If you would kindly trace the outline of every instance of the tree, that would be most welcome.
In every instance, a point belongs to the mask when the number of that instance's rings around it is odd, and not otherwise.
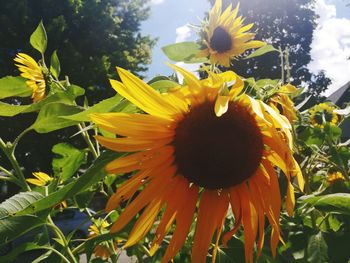
[[[313,32],[316,26],[315,20],[317,17],[311,6],[315,0],[253,0],[251,1],[240,1],[240,13],[245,19],[245,24],[254,23],[257,30],[256,39],[261,39],[277,48],[284,50],[288,49],[289,57],[289,63],[292,83],[297,86],[309,86],[308,93],[320,98],[320,93],[326,89],[330,82],[323,72],[316,75],[311,73],[307,67],[308,64],[311,60],[310,52]],[[280,63],[279,53],[273,52],[257,58],[245,60],[236,60],[232,61],[232,69],[243,76],[259,78],[269,78],[276,79],[281,78],[281,67],[276,66]],[[234,0],[223,0],[223,9],[231,3],[235,6],[238,2]],[[211,0],[212,4],[215,1]]]
[[[30,47],[28,42],[30,34],[34,31],[40,20],[43,20],[48,36],[48,55],[57,50],[62,66],[62,73],[69,76],[72,82],[86,88],[92,86],[99,91],[107,92],[111,89],[104,89],[109,86],[108,77],[116,78],[115,66],[127,68],[134,72],[141,73],[146,70],[150,60],[151,49],[155,42],[148,36],[143,36],[139,33],[141,21],[147,19],[149,12],[148,1],[138,0],[63,0],[59,2],[52,0],[20,0],[12,1],[0,0],[0,76],[12,75],[16,73],[13,61],[15,54],[20,51],[37,57],[37,53]],[[95,97],[96,92],[91,97]]]
[[[52,52],[56,49],[61,63],[62,75],[69,76],[70,82],[81,86],[85,88],[90,105],[116,93],[109,85],[108,78],[117,78],[114,66],[119,66],[140,74],[147,69],[147,66],[150,62],[151,49],[156,42],[151,37],[140,35],[140,22],[148,18],[149,12],[148,1],[140,0],[33,0],[18,0],[12,1],[0,0],[0,77],[8,75],[19,75],[13,60],[17,52],[24,52],[39,60],[39,54],[29,44],[29,37],[42,19],[48,35],[48,45],[46,61],[48,63]],[[51,153],[52,146],[58,142],[71,142],[70,136],[78,131],[74,128],[53,132],[40,137],[33,131],[26,135],[16,150],[19,161],[27,168],[25,172],[28,177],[33,171],[42,170],[50,173],[52,155],[46,153]],[[34,122],[36,115],[31,113],[17,116],[13,118],[0,118],[0,137],[5,141],[12,141],[23,130]],[[5,102],[31,104],[30,98],[22,99],[15,98]],[[6,158],[0,152],[0,163],[6,166]],[[85,147],[85,141],[78,141],[78,148]]]

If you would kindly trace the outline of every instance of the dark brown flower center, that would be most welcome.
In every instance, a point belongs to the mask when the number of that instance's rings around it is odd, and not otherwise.
[[[220,117],[216,116],[214,110],[214,102],[206,102],[191,109],[178,124],[176,128],[176,132],[173,144],[175,148],[175,160],[178,170],[178,174],[182,175],[190,181],[202,187],[210,189],[215,189],[228,188],[241,183],[252,176],[258,167],[262,157],[263,151],[263,144],[262,135],[253,116],[245,107],[233,102],[229,104],[228,111]]]
[[[223,53],[231,49],[232,45],[232,42],[231,37],[226,30],[221,27],[217,27],[214,31],[212,36],[210,40],[210,47],[219,53]]]

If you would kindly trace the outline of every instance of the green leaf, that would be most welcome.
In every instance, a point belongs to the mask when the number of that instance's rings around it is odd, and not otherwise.
[[[15,96],[22,97],[26,97],[31,96],[32,92],[32,89],[27,86],[24,78],[20,77],[6,76],[8,77],[1,78],[0,81],[0,99],[2,99]]]
[[[334,194],[330,194],[321,196],[307,196],[302,199],[304,203],[308,203],[315,207],[317,209],[321,211],[328,212],[335,212],[343,214],[350,215],[350,194],[346,193],[338,193]]]
[[[165,92],[169,89],[175,87],[179,85],[178,83],[170,80],[160,80],[155,82],[154,82],[150,84],[150,86],[157,90],[159,90],[161,92]]]
[[[61,68],[60,67],[60,62],[57,55],[57,51],[55,50],[52,55],[51,58],[50,67],[50,71],[57,80],[58,78],[59,77]]]
[[[43,24],[41,20],[38,26],[35,31],[34,31],[30,37],[30,43],[32,46],[34,48],[40,52],[42,54],[44,54],[45,51],[47,46],[47,35]]]
[[[41,109],[45,105],[49,103],[58,102],[65,103],[63,104],[73,105],[73,100],[74,102],[76,97],[84,94],[84,89],[74,85],[72,85],[65,91],[60,91],[50,95],[45,98],[39,102],[28,105],[13,105],[1,102],[0,103],[0,116],[11,117],[23,113],[27,113],[36,111]]]
[[[81,122],[86,121],[84,122],[89,122],[92,120],[89,118],[89,114],[96,113],[104,113],[114,111],[118,108],[119,110],[121,109],[117,106],[120,106],[122,99],[123,98],[119,95],[115,95],[114,97],[104,100],[81,112],[76,114],[64,117],[65,119],[77,121]]]
[[[200,63],[205,62],[208,60],[207,58],[197,57],[197,55],[200,51],[200,47],[197,43],[193,42],[181,42],[162,47],[162,50],[167,57],[171,60],[178,62],[195,63]]]
[[[0,101],[0,116],[11,117],[19,114],[24,111],[30,107],[30,105],[13,105],[5,103],[4,103]]]
[[[251,54],[244,58],[244,59],[248,59],[260,56],[269,52],[278,52],[277,48],[276,50],[272,45],[265,45],[255,51],[251,53]]]
[[[322,236],[322,232],[317,233],[319,234],[313,235],[311,236],[308,243],[307,252],[307,258],[308,262],[313,263],[329,263],[327,250],[328,248],[327,244]]]
[[[40,199],[43,198],[43,195],[37,192],[22,192],[17,194],[6,200],[0,204],[0,219],[2,219],[18,212],[26,208],[31,204]]]
[[[66,185],[57,191],[52,193],[45,197],[30,205],[30,206],[19,212],[15,215],[22,215],[34,213],[41,211],[54,206],[62,201],[74,196],[87,189],[91,186],[103,179],[106,176],[105,167],[108,163],[117,158],[120,154],[113,152],[107,151],[100,155],[94,162],[90,167],[84,174],[74,181]]]
[[[44,106],[40,111],[36,120],[30,128],[34,130],[39,133],[46,133],[67,127],[74,125],[78,122],[69,120],[62,118],[63,116],[72,115],[82,111],[75,106],[68,105],[61,103],[49,103]]]
[[[67,180],[68,178],[72,177],[82,164],[86,163],[86,159],[87,155],[86,151],[82,151],[74,147],[67,143],[58,143],[52,148],[52,152],[60,157],[54,157],[52,163],[53,170],[56,177],[58,177],[63,181]]]
[[[41,225],[45,224],[45,221],[35,216],[29,215],[22,215],[24,216],[20,216],[8,217],[0,220],[0,245],[6,244],[7,243],[11,241],[33,229]]]

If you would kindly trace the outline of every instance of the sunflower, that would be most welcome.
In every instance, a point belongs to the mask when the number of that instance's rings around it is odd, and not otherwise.
[[[105,220],[97,220],[94,225],[93,223],[89,228],[89,238],[97,237],[98,236],[107,232],[107,228],[109,227],[109,223]],[[100,244],[96,245],[95,249],[94,250],[94,255],[105,260],[109,258],[113,252],[109,247],[109,246],[108,242],[103,242]]]
[[[25,180],[29,183],[38,186],[44,186],[46,185],[54,179],[47,174],[43,172],[35,172],[31,174],[33,174],[35,178],[30,178]]]
[[[15,64],[21,72],[21,76],[27,79],[26,83],[28,87],[32,89],[32,96],[33,102],[37,102],[41,100],[45,97],[45,91],[46,85],[44,75],[41,68],[33,58],[26,54],[22,53],[18,53],[15,58],[14,61],[18,63],[19,64]]]
[[[228,6],[225,11],[222,12],[222,0],[217,0],[209,13],[209,19],[205,25],[202,33],[203,37],[203,43],[204,49],[197,55],[200,57],[209,57],[212,63],[217,63],[226,67],[230,66],[230,59],[239,56],[247,50],[253,48],[258,48],[266,44],[261,41],[252,41],[255,35],[254,33],[247,32],[253,27],[253,23],[243,26],[243,19],[241,16],[237,17],[239,5],[232,11],[232,5]]]
[[[342,173],[338,171],[339,172],[333,172],[328,174],[327,179],[326,179],[328,183],[333,184],[338,181],[345,181],[345,178]]]
[[[199,80],[190,73],[176,66],[171,66],[185,77],[187,86],[179,87],[168,93],[160,94],[141,80],[124,69],[118,68],[118,72],[122,82],[111,80],[112,87],[121,95],[143,110],[147,114],[114,113],[90,114],[92,121],[103,129],[117,134],[118,138],[108,138],[97,135],[97,140],[104,146],[115,151],[131,153],[109,163],[105,168],[109,173],[122,174],[137,171],[110,197],[105,210],[111,211],[117,208],[121,202],[132,198],[138,190],[142,189],[121,214],[111,228],[110,232],[118,232],[139,212],[143,210],[133,228],[123,248],[134,245],[150,231],[156,219],[160,218],[150,250],[151,256],[155,253],[174,224],[177,225],[161,262],[167,262],[175,256],[185,242],[195,214],[197,214],[196,227],[192,249],[192,262],[204,262],[215,231],[215,245],[211,255],[215,258],[228,209],[232,209],[235,219],[234,228],[223,235],[222,240],[225,245],[239,227],[244,225],[245,255],[247,262],[253,262],[253,249],[258,232],[258,254],[260,254],[264,243],[265,214],[272,226],[271,239],[272,252],[275,256],[277,244],[281,239],[279,221],[281,202],[277,173],[275,168],[282,170],[286,176],[288,182],[286,204],[288,213],[292,215],[295,200],[291,176],[296,176],[300,188],[303,188],[303,181],[299,167],[292,155],[291,125],[286,118],[261,101],[256,100],[242,93],[243,81],[232,71],[219,74],[209,73],[209,79]],[[229,90],[227,95],[223,90]]]
[[[323,128],[325,123],[329,123],[331,125],[336,125],[339,121],[338,115],[334,112],[335,108],[335,107],[330,105],[327,103],[320,103],[309,110],[310,116],[310,121],[312,125],[316,127]]]
[[[297,119],[296,111],[294,107],[294,103],[293,102],[289,96],[296,93],[297,92],[297,88],[291,84],[287,84],[279,88],[279,90],[269,99],[268,104],[278,112],[283,115],[292,123]]]

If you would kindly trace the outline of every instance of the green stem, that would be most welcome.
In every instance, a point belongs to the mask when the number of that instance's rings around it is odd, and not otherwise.
[[[14,154],[12,145],[8,146],[0,137],[0,147],[3,151],[9,160],[11,164],[14,169],[16,176],[17,174],[16,180],[17,178],[19,183],[20,181],[20,187],[25,191],[30,191],[31,189],[27,183],[25,179],[25,177]]]
[[[70,248],[68,244],[68,242],[64,235],[61,231],[54,223],[50,215],[48,217],[48,225],[52,228],[55,233],[58,239],[59,238],[61,240],[69,258],[71,263],[78,263]]]
[[[284,67],[284,55],[282,50],[280,46],[279,48],[281,63],[281,76],[282,86],[285,82],[285,78]]]
[[[81,124],[78,124],[78,127],[81,132],[84,139],[88,146],[90,151],[92,154],[95,160],[96,158],[97,160],[98,154],[95,149],[93,144],[87,131],[84,131],[84,129]]]
[[[62,258],[63,261],[67,263],[71,263],[64,255],[52,247],[41,246],[41,247],[35,249],[35,250],[39,249],[43,249],[50,250],[55,253]],[[33,263],[36,262],[38,261],[33,261]]]
[[[91,142],[90,137],[87,131],[84,131],[83,126],[85,124],[79,124],[77,125],[82,134],[82,135],[88,146],[95,160],[99,155],[99,154],[94,147],[93,143]],[[57,85],[59,85],[60,88],[65,91],[66,89],[58,80],[54,80]],[[66,81],[68,84],[69,86],[69,80],[66,76]],[[74,104],[76,105],[75,101]]]
[[[16,147],[19,142],[20,139],[29,131],[30,131],[30,128],[25,129],[22,133],[20,133],[12,144],[12,147],[11,147],[13,154],[14,152]]]
[[[1,171],[10,177],[14,176],[12,174],[12,173],[5,168],[1,166],[0,167],[0,171]]]
[[[289,51],[287,47],[285,50],[285,57],[286,73],[286,79],[287,83],[289,83],[291,78],[290,66],[289,61]]]

